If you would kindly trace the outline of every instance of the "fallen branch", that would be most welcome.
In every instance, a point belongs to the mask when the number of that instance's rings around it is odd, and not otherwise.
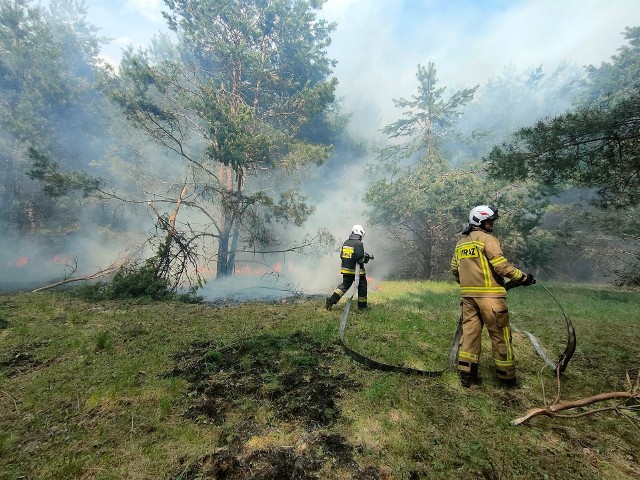
[[[32,293],[43,291],[67,284],[80,281],[88,281],[108,275],[115,272],[123,266],[128,260],[126,259],[119,259],[107,268],[86,276],[70,278],[77,268],[77,262],[70,273],[62,280],[58,282],[32,290]]]
[[[557,412],[583,407],[603,401],[620,399],[623,400],[635,399],[640,400],[640,394],[632,391],[621,391],[617,392],[608,392],[572,401],[562,402],[555,403],[546,407],[533,409],[528,412],[523,416],[513,420],[511,423],[514,425],[520,425],[535,417],[542,415],[553,417],[559,416]],[[570,417],[578,417],[606,411],[616,410],[620,408],[620,405],[616,406],[601,408],[573,415]]]
[[[157,219],[157,227],[166,232],[163,250],[159,250],[155,274],[159,277],[170,281],[172,288],[177,289],[185,280],[191,285],[201,285],[202,279],[198,266],[199,256],[191,244],[195,244],[195,237],[188,238],[176,229],[176,219],[180,208],[184,201],[187,191],[185,184],[176,200],[173,213],[168,217],[161,215],[152,202],[148,202],[148,206],[153,212]],[[190,273],[190,268],[193,268],[193,274]]]

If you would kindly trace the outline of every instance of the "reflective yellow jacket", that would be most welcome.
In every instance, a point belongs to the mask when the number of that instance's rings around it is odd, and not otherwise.
[[[478,227],[474,227],[468,235],[463,235],[457,243],[451,263],[451,271],[460,285],[461,297],[506,297],[506,291],[504,284],[504,277],[516,281],[520,281],[525,274],[508,261],[503,255],[499,241],[491,235]]]

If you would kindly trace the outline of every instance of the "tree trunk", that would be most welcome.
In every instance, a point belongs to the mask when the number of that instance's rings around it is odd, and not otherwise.
[[[422,274],[422,278],[425,280],[429,280],[431,276],[432,272],[432,260],[433,240],[428,220],[426,220],[424,229],[423,234],[421,239],[419,239],[421,247],[420,248],[420,253],[422,257],[422,265],[423,269]]]
[[[230,251],[228,263],[229,263],[229,274],[232,275],[235,269],[235,255],[238,247],[240,232],[240,215],[236,215],[234,225]],[[244,175],[239,177],[237,186],[238,192],[242,192],[244,183],[243,181]]]
[[[229,269],[229,243],[231,227],[232,226],[231,219],[227,213],[224,224],[224,229],[220,236],[218,246],[217,277],[225,277],[231,275],[231,271]]]

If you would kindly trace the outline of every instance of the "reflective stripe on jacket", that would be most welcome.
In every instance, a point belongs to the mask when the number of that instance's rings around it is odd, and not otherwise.
[[[364,275],[365,273],[364,261],[365,255],[364,247],[359,235],[352,234],[344,243],[341,249],[340,256],[342,260],[341,269],[340,273],[344,275],[355,275],[356,264],[360,264],[360,275]]]
[[[504,257],[498,240],[490,234],[478,227],[474,227],[469,234],[461,237],[456,246],[451,263],[451,271],[460,285],[461,297],[506,297],[506,291],[503,278],[508,278],[515,281],[520,280],[524,274]]]

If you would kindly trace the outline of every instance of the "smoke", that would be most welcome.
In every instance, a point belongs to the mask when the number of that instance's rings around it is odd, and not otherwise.
[[[220,304],[230,304],[250,301],[271,302],[282,302],[305,294],[304,290],[298,290],[296,284],[290,282],[276,272],[268,272],[260,273],[260,269],[253,272],[242,272],[235,276],[218,280],[206,284],[198,291],[198,295],[202,296],[205,301]]]
[[[132,227],[130,235],[115,235],[97,230],[92,223],[86,223],[87,228],[73,234],[66,235],[63,241],[52,241],[43,236],[30,236],[20,235],[5,226],[3,235],[0,239],[0,264],[2,268],[0,275],[0,291],[15,291],[30,290],[53,284],[70,277],[75,278],[93,274],[108,268],[119,259],[133,253],[132,248],[136,243],[135,231]]]
[[[351,112],[350,133],[358,139],[376,145],[385,141],[379,130],[402,115],[392,100],[416,94],[417,82],[415,76],[418,64],[435,63],[439,76],[439,85],[447,88],[448,93],[480,84],[481,88],[503,75],[507,66],[520,73],[533,70],[541,65],[550,74],[565,60],[579,65],[596,64],[608,60],[622,43],[622,32],[631,18],[639,18],[640,2],[592,0],[488,2],[466,0],[458,2],[391,0],[328,0],[321,16],[338,24],[327,54],[338,62],[335,74],[339,80],[338,94],[346,111]],[[237,295],[248,298],[283,297],[298,294],[329,294],[341,280],[338,250],[354,224],[362,224],[367,231],[364,241],[366,251],[375,255],[375,260],[366,266],[372,282],[384,279],[393,269],[395,260],[387,245],[383,232],[367,224],[367,209],[363,197],[367,184],[366,165],[374,159],[371,155],[349,156],[338,150],[335,158],[312,174],[301,184],[315,210],[303,228],[287,227],[285,242],[299,240],[321,228],[327,228],[337,239],[329,251],[310,252],[306,255],[282,255],[248,260],[239,265],[241,273],[232,279],[207,283],[201,294],[211,300]],[[96,228],[92,218],[84,218],[82,231],[66,238],[62,246],[19,236],[6,231],[0,240],[0,261],[4,268],[0,284],[1,289],[37,287],[63,278],[74,258],[78,258],[78,274],[88,274],[108,266],[124,251],[151,231],[155,219],[143,210],[136,215],[124,214],[118,231],[135,233],[135,238],[110,236]],[[157,31],[169,32],[159,12],[165,7],[161,0],[96,0],[89,3],[88,20],[99,28],[99,34],[111,39],[102,49],[101,56],[116,65],[124,47],[146,48]],[[518,121],[524,123],[545,113],[529,98],[521,98]],[[482,113],[473,119],[482,123]]]
[[[322,11],[325,18],[338,23],[328,55],[337,60],[336,74],[340,81],[338,93],[345,99],[345,107],[353,113],[352,127],[359,136],[367,139],[379,128],[399,117],[391,99],[411,96],[417,89],[415,75],[417,64],[435,63],[439,76],[439,84],[451,90],[482,85],[502,72],[505,66],[510,65],[517,71],[532,71],[541,64],[547,72],[554,71],[563,61],[583,66],[607,61],[623,42],[622,31],[640,16],[640,3],[623,0],[567,0],[560,2],[553,0],[498,2],[480,2],[473,0],[446,2],[435,0],[412,1],[406,0],[329,0]],[[379,112],[377,125],[373,125],[371,112]]]
[[[375,260],[367,266],[367,274],[374,279],[383,279],[389,268],[386,257],[383,253],[384,242],[377,229],[367,224],[367,207],[363,200],[367,185],[366,166],[373,158],[369,156],[353,156],[337,150],[335,159],[320,169],[319,181],[305,183],[305,191],[317,209],[305,225],[305,229],[310,231],[322,227],[326,228],[337,238],[333,250],[318,258],[304,260],[309,274],[299,280],[306,290],[313,293],[331,293],[341,281],[339,252],[342,244],[349,236],[354,225],[358,224],[364,226],[366,234],[363,240],[365,250],[375,256]]]

